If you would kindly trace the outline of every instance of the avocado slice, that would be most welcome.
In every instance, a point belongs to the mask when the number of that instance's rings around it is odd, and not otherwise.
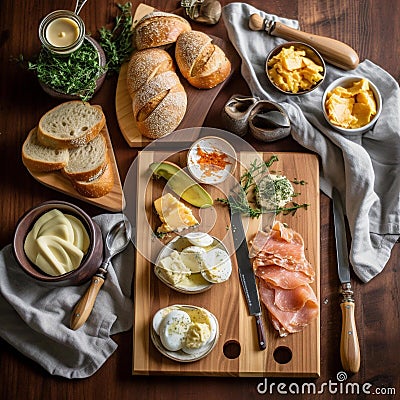
[[[155,176],[166,178],[168,187],[180,197],[189,203],[197,207],[202,208],[213,206],[213,201],[209,193],[201,186],[197,183],[184,171],[177,165],[167,161],[155,162],[149,166]]]

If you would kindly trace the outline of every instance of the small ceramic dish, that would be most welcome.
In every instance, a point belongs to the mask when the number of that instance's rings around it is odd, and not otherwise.
[[[103,259],[103,241],[101,231],[99,227],[83,210],[71,203],[60,201],[48,201],[34,207],[21,217],[15,229],[13,241],[13,248],[16,259],[23,270],[30,276],[40,282],[61,286],[78,285],[83,283],[88,280],[94,275],[101,264]],[[52,276],[45,273],[30,261],[25,253],[24,248],[25,239],[40,216],[53,209],[57,209],[66,214],[70,214],[78,218],[83,224],[89,236],[90,243],[89,248],[80,265],[77,269],[62,275]]]
[[[382,98],[378,88],[374,83],[367,79],[363,77],[359,76],[348,76],[339,78],[332,82],[326,89],[323,95],[321,104],[324,117],[330,126],[335,130],[345,135],[351,136],[353,135],[357,136],[371,129],[378,119],[381,113],[382,109]],[[369,82],[369,87],[373,94],[376,105],[376,113],[373,117],[370,122],[365,125],[361,127],[352,129],[350,128],[346,128],[333,124],[330,120],[326,109],[326,105],[327,97],[330,92],[337,87],[349,88],[356,82],[361,81],[359,80],[365,79]]]
[[[187,165],[190,173],[199,182],[207,184],[217,184],[223,182],[230,175],[234,173],[236,166],[236,150],[225,140],[216,136],[210,136],[208,137],[204,137],[193,143],[189,150],[187,157]]]
[[[184,362],[184,363],[197,361],[207,356],[213,349],[218,341],[219,331],[219,326],[217,318],[209,311],[201,307],[190,305],[173,305],[168,307],[158,310],[154,315],[152,320],[150,334],[152,342],[159,352],[170,359],[179,362]],[[210,340],[198,349],[191,349],[189,353],[181,349],[174,351],[167,349],[164,345],[160,336],[162,328],[160,329],[161,322],[171,311],[176,312],[187,312],[190,318],[191,312],[195,315],[199,313],[207,318],[210,331]],[[192,322],[196,322],[192,315]]]
[[[204,249],[204,255],[208,252],[218,252],[217,256],[223,254],[228,256],[224,261],[224,268],[221,274],[221,282],[228,280],[232,271],[232,266],[228,251],[222,241],[214,237],[207,234],[203,234],[212,239],[212,241],[209,245],[200,247],[201,246],[196,247],[193,240],[189,241],[190,235],[196,234],[194,232],[184,236],[178,236],[171,240],[159,253],[154,265],[154,272],[158,279],[172,289],[181,293],[190,294],[194,294],[201,293],[208,290],[219,281],[211,279],[207,270],[200,270],[197,272],[193,272],[179,282],[174,284],[166,277],[164,269],[160,267],[160,261],[170,256],[175,251],[180,253],[186,249],[196,260],[196,253],[199,254],[197,251],[192,253],[193,249]]]
[[[293,96],[306,94],[311,92],[321,85],[325,78],[326,74],[326,68],[325,63],[322,57],[316,49],[311,46],[301,42],[286,42],[274,48],[267,56],[266,64],[265,68],[267,77],[272,86],[280,92],[289,95],[293,95]],[[308,89],[301,89],[296,93],[290,91],[286,91],[279,87],[271,78],[269,72],[270,68],[268,65],[270,60],[281,52],[284,47],[286,49],[292,47],[290,46],[294,46],[294,50],[300,50],[305,52],[305,56],[314,62],[314,63],[323,68],[322,72],[320,72],[322,78]]]

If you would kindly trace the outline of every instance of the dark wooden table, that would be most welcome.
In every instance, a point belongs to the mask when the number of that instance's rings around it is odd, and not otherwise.
[[[74,8],[70,0],[14,2],[10,0],[2,0],[0,16],[0,92],[0,172],[0,247],[10,243],[17,220],[31,206],[50,199],[72,200],[93,216],[105,211],[60,194],[43,186],[32,179],[21,163],[20,149],[27,132],[35,125],[42,114],[59,102],[43,93],[32,73],[16,67],[9,59],[22,53],[28,60],[37,53],[40,45],[37,33],[39,21],[52,10]],[[263,397],[257,390],[257,385],[265,381],[261,378],[153,377],[131,376],[132,330],[113,337],[120,347],[95,375],[87,379],[71,381],[50,375],[2,340],[0,354],[0,399],[8,399],[132,399],[140,398],[155,399],[250,399]],[[302,30],[335,38],[346,42],[358,51],[361,60],[367,58],[383,67],[399,82],[400,78],[400,4],[398,0],[268,0],[251,0],[250,3],[270,13],[299,20]],[[397,243],[383,273],[367,284],[362,284],[355,278],[356,316],[362,353],[360,373],[348,378],[347,382],[371,384],[370,390],[377,393],[400,392],[399,331],[399,312],[398,265],[400,247]],[[336,397],[334,387],[328,388],[329,381],[336,382],[336,375],[341,369],[339,354],[340,322],[339,301],[334,238],[330,199],[321,193],[321,377],[315,381],[309,380],[268,379],[268,383],[286,383],[286,391],[291,383],[313,382],[323,392],[315,397],[327,399]],[[137,151],[127,145],[120,132],[116,118],[114,101],[117,78],[107,79],[101,90],[91,101],[104,107],[121,177],[124,178]],[[88,30],[96,37],[98,28],[111,23],[117,12],[116,2],[104,1],[88,1],[81,13]],[[204,125],[221,128],[218,116],[222,106],[232,93],[248,93],[247,86],[238,70],[213,105]],[[270,145],[256,147],[275,151],[306,151],[290,137]],[[180,6],[178,1],[152,0],[145,3],[167,11],[174,11]],[[213,27],[195,26],[211,34],[226,38],[225,28],[221,22]],[[368,398],[366,394],[341,396],[341,398]],[[276,386],[273,395],[264,394],[270,397],[281,398]],[[306,395],[295,397],[308,399],[314,396]],[[397,398],[392,394],[381,398]],[[137,7],[138,1],[134,1],[133,8]]]

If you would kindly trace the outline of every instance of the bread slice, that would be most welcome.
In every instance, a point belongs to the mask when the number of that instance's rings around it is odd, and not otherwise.
[[[83,146],[92,140],[98,135],[105,124],[105,117],[100,107],[90,105],[81,101],[70,101],[61,104],[44,114],[39,122],[38,129],[38,138],[39,142],[46,146],[61,149]]]
[[[111,163],[108,158],[108,161],[103,171],[102,171],[95,177],[89,180],[85,181],[79,181],[71,179],[71,182],[76,191],[83,196],[91,198],[98,198],[103,196],[109,193],[112,189],[114,185],[114,175]]]
[[[87,181],[100,173],[105,167],[107,163],[107,145],[103,134],[100,134],[87,144],[78,148],[68,150],[69,154],[69,160],[67,164],[63,169],[62,172],[70,178],[79,181]]]
[[[62,169],[68,163],[69,157],[68,149],[55,149],[44,146],[38,141],[37,134],[37,127],[34,127],[29,133],[22,147],[22,161],[27,169],[33,172],[49,172]]]

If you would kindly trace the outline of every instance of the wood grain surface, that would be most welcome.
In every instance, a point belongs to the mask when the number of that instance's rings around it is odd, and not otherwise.
[[[144,399],[234,400],[253,399],[357,399],[397,399],[400,388],[399,338],[400,333],[398,261],[400,257],[400,246],[397,242],[383,272],[367,284],[363,284],[352,274],[356,305],[356,315],[362,357],[359,374],[349,375],[343,384],[370,384],[371,394],[338,394],[328,390],[327,382],[337,383],[337,374],[342,370],[339,353],[341,318],[340,312],[332,210],[330,199],[321,192],[320,197],[321,339],[321,373],[319,379],[299,378],[268,378],[266,382],[261,378],[211,377],[132,376],[132,330],[112,336],[118,347],[97,373],[86,379],[72,381],[51,375],[4,340],[0,339],[0,398],[9,400],[64,399],[117,399],[121,400]],[[20,149],[27,134],[45,112],[60,103],[42,91],[33,73],[18,67],[9,60],[23,54],[26,59],[32,59],[39,50],[38,26],[41,19],[54,9],[72,9],[74,4],[69,0],[20,1],[2,0],[0,16],[0,165],[0,246],[10,244],[17,221],[26,210],[44,201],[57,199],[71,201],[70,196],[46,187],[32,178],[20,160]],[[345,42],[357,51],[361,60],[368,58],[389,72],[396,81],[400,82],[400,23],[400,4],[398,0],[248,0],[250,4],[269,13],[298,20],[303,31],[332,37]],[[92,100],[94,104],[100,104],[106,113],[109,132],[122,182],[138,152],[127,144],[119,128],[115,107],[117,76],[110,76]],[[95,38],[99,38],[98,29],[103,26],[111,27],[118,10],[114,0],[87,1],[80,14],[88,30]],[[238,68],[212,104],[204,122],[205,126],[224,128],[219,114],[223,106],[232,94],[249,94],[249,89]],[[249,137],[245,137],[258,151],[303,152],[308,151],[289,137],[271,144],[262,144]],[[170,12],[183,13],[177,0],[145,0],[146,4]],[[216,26],[207,26],[193,23],[197,29],[228,41],[224,24],[221,20]],[[74,202],[92,216],[104,213],[104,209],[75,198]],[[320,394],[300,393],[303,383],[315,385]],[[301,388],[298,394],[289,393],[290,383]],[[286,394],[279,394],[277,388],[279,384],[285,384]],[[381,396],[372,394],[380,390],[387,393]],[[140,1],[133,0],[134,11]],[[220,0],[223,6],[231,0]]]
[[[201,223],[197,230],[208,233],[224,242],[231,256],[233,272],[229,280],[222,284],[217,284],[204,293],[188,295],[180,293],[169,288],[156,277],[153,271],[154,265],[151,261],[155,259],[160,249],[161,241],[155,238],[153,233],[160,224],[159,218],[154,213],[153,202],[163,194],[165,180],[149,180],[149,164],[160,159],[160,155],[150,151],[143,151],[137,157],[137,193],[144,193],[137,198],[135,219],[136,227],[136,255],[134,289],[133,367],[133,374],[213,375],[218,376],[245,376],[318,377],[320,372],[320,329],[319,318],[301,332],[280,338],[269,322],[264,308],[265,323],[267,327],[267,348],[264,352],[258,349],[254,319],[249,314],[239,280],[237,263],[230,224],[230,213],[227,207],[218,202],[214,202],[214,208],[201,210],[191,207],[195,216]],[[216,316],[220,327],[220,333],[217,345],[207,357],[192,363],[180,363],[172,361],[161,355],[149,339],[152,316],[160,309],[175,304],[185,304],[205,307]],[[301,234],[305,242],[306,256],[315,270],[316,276],[313,288],[319,300],[320,269],[319,170],[317,157],[311,154],[299,153],[275,153],[280,160],[272,165],[271,171],[285,175],[291,180],[298,179],[307,182],[304,186],[296,185],[296,192],[302,193],[296,198],[296,202],[310,204],[308,210],[300,209],[293,215],[280,215],[276,218]],[[270,159],[271,153],[258,154],[249,152],[240,152],[238,156],[238,166],[235,174],[238,179],[258,156],[265,161]],[[243,223],[246,228],[246,236],[249,244],[260,228],[261,220],[243,217]],[[186,152],[181,152],[168,157],[165,152],[161,157],[185,168]],[[275,351],[291,353],[292,357],[288,363],[279,363],[274,356]],[[220,185],[207,185],[206,187],[212,198],[223,197]],[[226,356],[226,347],[230,344],[240,350],[240,356],[233,358]],[[164,244],[171,240],[171,236],[163,240]]]

